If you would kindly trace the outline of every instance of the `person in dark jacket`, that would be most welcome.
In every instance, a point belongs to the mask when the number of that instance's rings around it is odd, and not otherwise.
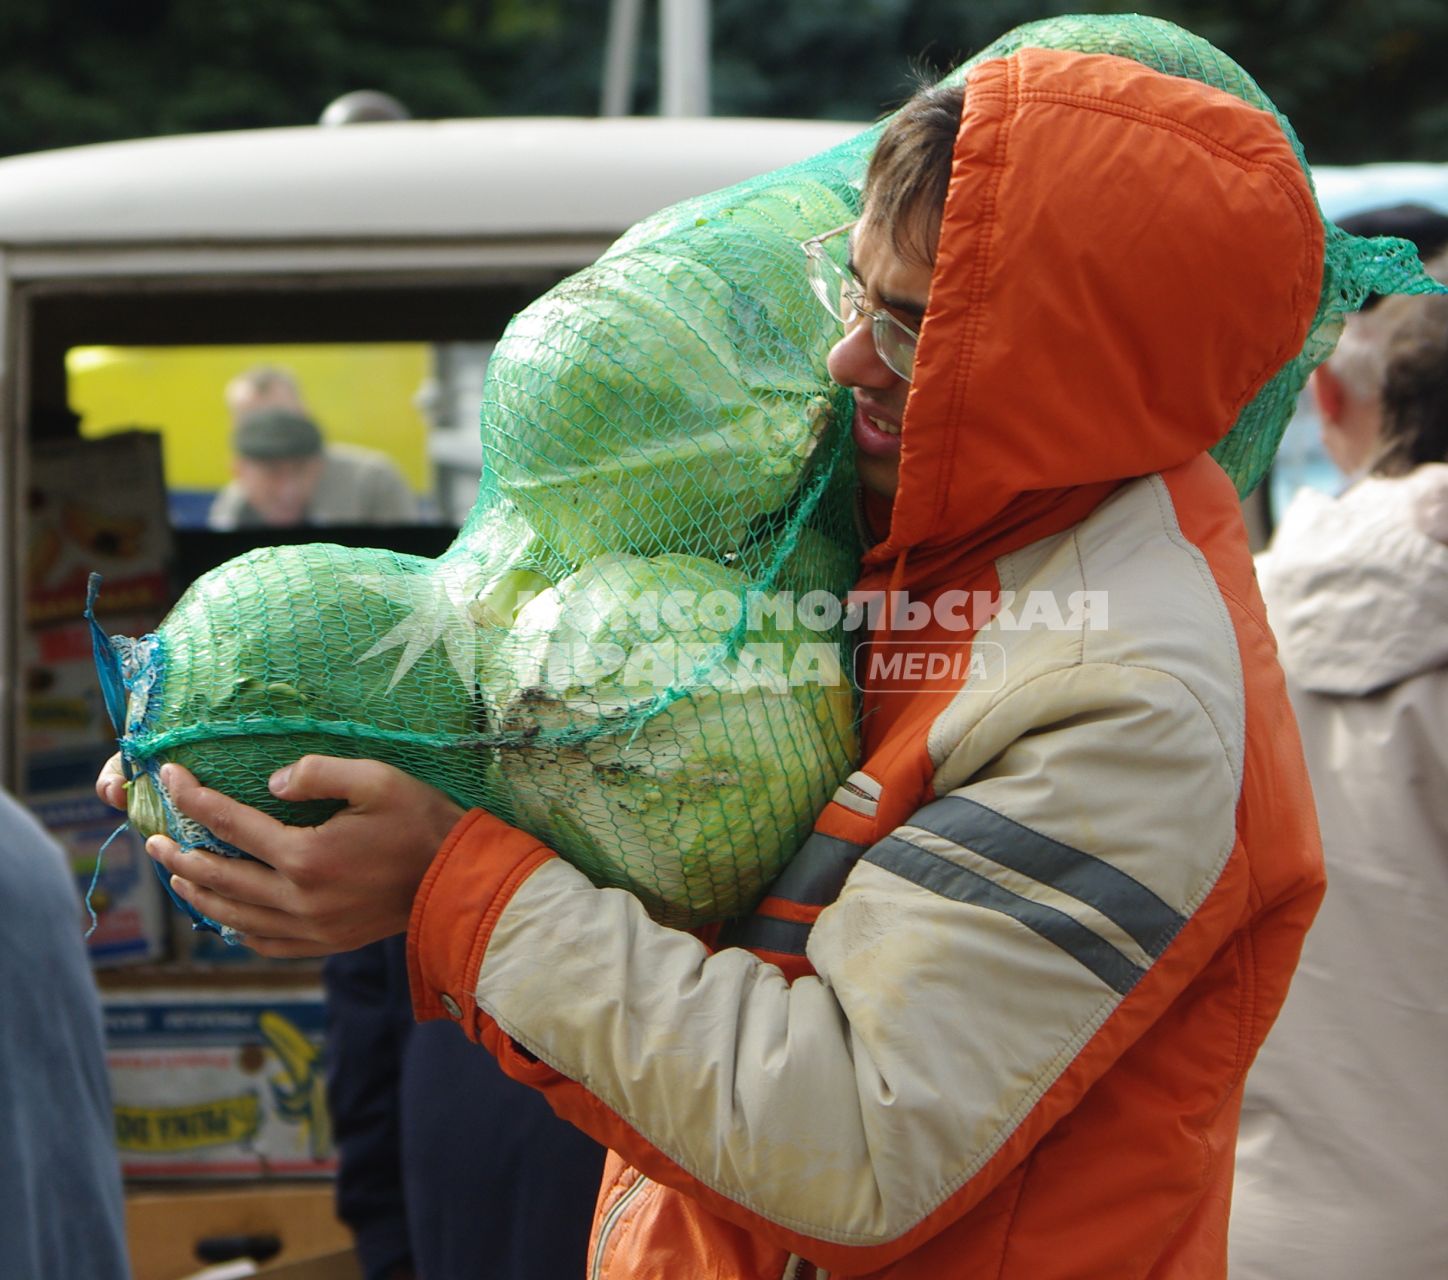
[[[415,1023],[409,994],[404,936],[398,936],[330,957],[323,970],[329,1011],[326,1044],[328,1100],[339,1152],[337,1213],[353,1230],[365,1280],[549,1280],[582,1274],[604,1149],[553,1113],[541,1095],[507,1077],[491,1056],[478,1052],[454,1023]]]

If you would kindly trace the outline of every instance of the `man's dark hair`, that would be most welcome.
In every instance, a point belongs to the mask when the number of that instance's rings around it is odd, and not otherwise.
[[[869,163],[864,188],[864,209],[870,222],[888,230],[894,247],[900,256],[924,263],[932,263],[951,171],[954,148],[963,110],[964,86],[925,88],[910,98],[884,130]]]
[[[1382,421],[1380,448],[1372,467],[1374,475],[1403,476],[1424,463],[1448,461],[1448,294],[1422,298],[1390,299],[1383,307],[1402,301],[1404,316],[1387,341],[1382,398]]]

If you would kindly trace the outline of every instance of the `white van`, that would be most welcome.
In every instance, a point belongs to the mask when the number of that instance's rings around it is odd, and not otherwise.
[[[557,281],[593,260],[624,228],[668,204],[776,168],[834,145],[863,126],[843,123],[671,118],[541,118],[403,122],[181,136],[67,149],[0,160],[0,747],[0,783],[26,793],[27,715],[65,722],[82,678],[78,654],[68,653],[77,689],[35,696],[35,609],[24,584],[55,560],[27,512],[46,497],[34,480],[55,475],[54,444],[137,425],[160,433],[170,494],[173,589],[255,542],[191,526],[228,467],[222,383],[249,362],[292,364],[327,434],[388,451],[407,474],[431,523],[405,529],[328,530],[326,537],[433,555],[446,547],[477,486],[477,391],[487,351],[515,312]],[[94,493],[138,481],[113,469],[83,483]]]

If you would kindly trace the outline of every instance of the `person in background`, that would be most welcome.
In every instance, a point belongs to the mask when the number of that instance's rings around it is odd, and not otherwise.
[[[284,409],[305,417],[307,412],[300,387],[293,375],[286,370],[275,366],[259,365],[244,371],[230,380],[223,391],[223,398],[233,425],[264,409]]]
[[[232,420],[233,480],[213,499],[207,525],[214,530],[277,527],[410,523],[417,517],[416,503],[403,475],[387,455],[355,445],[325,442],[320,428],[308,413],[295,380],[283,370],[262,366],[241,374],[226,386],[225,398]]]
[[[1344,335],[1350,348],[1322,374],[1344,392],[1325,397],[1324,436],[1351,483],[1339,497],[1304,489],[1289,507],[1257,570],[1303,736],[1323,837],[1329,887],[1284,1008],[1246,1080],[1230,1241],[1232,1280],[1438,1280],[1448,1272],[1448,1222],[1442,1203],[1448,1180],[1448,1097],[1442,1083],[1448,1055],[1448,933],[1448,501],[1448,296],[1385,299]],[[1428,269],[1448,283],[1448,257],[1439,256]],[[1410,235],[1388,219],[1372,230]]]
[[[592,1212],[603,1167],[604,1148],[554,1114],[540,1094],[506,1076],[491,1055],[480,1053],[454,1023],[415,1023],[408,984],[405,937],[398,936],[329,957],[323,970],[328,1019],[325,1043],[328,1104],[338,1148],[337,1204],[339,1217],[352,1229],[365,1280],[554,1280],[583,1274]]]
[[[1363,474],[1372,461],[1382,433],[1382,388],[1386,347],[1383,316],[1377,309],[1383,298],[1370,295],[1360,312],[1346,316],[1343,332],[1333,353],[1312,375],[1311,387],[1321,426],[1323,447],[1331,460],[1349,483]],[[1448,245],[1448,216],[1423,205],[1405,204],[1369,210],[1340,220],[1342,229],[1359,236],[1394,236],[1413,241],[1425,262]]]
[[[75,887],[59,849],[31,814],[0,790],[0,1118],[0,1273],[8,1278],[122,1280],[128,1276],[122,1188],[104,1049],[100,1004],[84,946]]]

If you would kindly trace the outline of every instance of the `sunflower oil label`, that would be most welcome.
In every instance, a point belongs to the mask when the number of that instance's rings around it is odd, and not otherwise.
[[[335,1171],[335,1157],[321,1062],[324,1010],[321,991],[290,989],[273,993],[258,989],[223,992],[158,991],[107,995],[104,1004],[108,1059],[114,1103],[116,1141],[127,1177],[215,1176],[232,1177],[327,1175]]]

